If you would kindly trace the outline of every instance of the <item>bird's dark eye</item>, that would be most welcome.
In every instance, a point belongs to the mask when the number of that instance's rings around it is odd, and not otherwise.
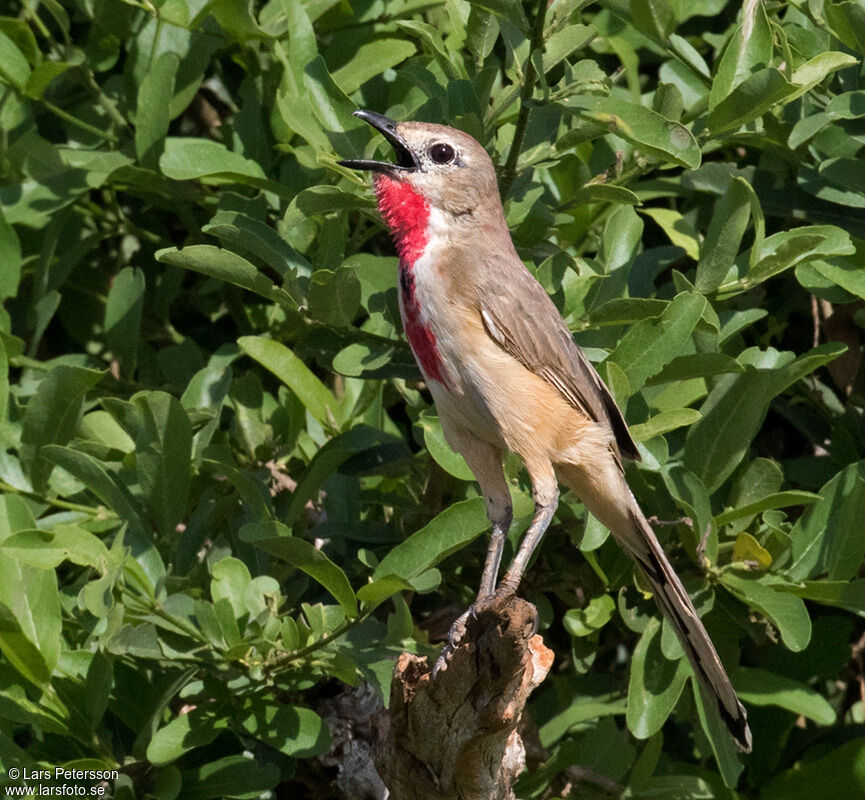
[[[438,164],[446,164],[452,161],[455,156],[455,152],[452,146],[446,143],[436,143],[431,146],[429,152],[431,159]]]

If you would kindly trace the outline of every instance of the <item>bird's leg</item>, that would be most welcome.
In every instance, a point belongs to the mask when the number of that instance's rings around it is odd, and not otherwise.
[[[492,533],[485,560],[479,590],[475,602],[455,620],[447,635],[447,641],[438,658],[433,669],[434,676],[447,665],[448,658],[465,634],[467,622],[472,614],[493,594],[498,574],[506,537],[512,521],[512,506],[510,494],[502,468],[501,451],[477,439],[471,434],[461,429],[455,430],[446,424],[443,417],[443,430],[452,447],[462,453],[470,469],[477,479],[486,502],[488,516],[492,524]]]
[[[507,507],[504,518],[497,521],[493,521],[490,541],[487,552],[476,602],[477,603],[492,595],[495,588],[506,537],[512,521],[512,509]]]
[[[498,585],[493,596],[500,597],[514,593],[518,587],[529,561],[535,550],[539,545],[548,527],[557,508],[559,496],[558,488],[554,486],[552,496],[542,500],[536,493],[535,502],[535,512],[531,523],[524,536],[517,553],[501,581]]]

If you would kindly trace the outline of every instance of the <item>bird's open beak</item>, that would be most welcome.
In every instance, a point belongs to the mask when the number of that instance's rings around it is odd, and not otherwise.
[[[392,173],[396,171],[416,171],[419,167],[417,161],[405,140],[397,131],[397,122],[381,114],[367,110],[356,110],[353,115],[365,121],[381,132],[393,147],[396,155],[396,163],[391,163],[372,160],[358,159],[342,160],[337,163],[348,168],[388,173]]]

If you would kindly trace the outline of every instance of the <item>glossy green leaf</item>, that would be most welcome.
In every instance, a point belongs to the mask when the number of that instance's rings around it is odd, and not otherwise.
[[[728,273],[734,265],[750,217],[752,188],[741,178],[735,178],[730,183],[725,193],[715,206],[715,211],[708,229],[696,275],[695,286],[697,290],[705,293],[712,291],[722,284]]]
[[[647,739],[660,730],[678,701],[690,671],[690,667],[684,658],[673,661],[667,660],[660,649],[660,624],[654,618],[645,629],[634,651],[631,665],[626,718],[629,730],[639,739]]]
[[[709,114],[707,120],[710,131],[715,135],[732,131],[758,118],[777,104],[789,100],[796,91],[796,87],[786,79],[780,71],[773,67],[767,67],[751,74],[728,95],[719,101]]]
[[[29,400],[24,417],[21,437],[22,441],[21,457],[34,488],[38,491],[45,489],[54,464],[45,458],[43,448],[49,445],[65,445],[70,441],[78,426],[86,394],[102,380],[104,373],[78,367],[60,365],[51,370],[40,383],[39,392]]]
[[[331,734],[327,724],[320,716],[310,709],[297,706],[285,705],[270,701],[251,700],[245,702],[238,712],[239,725],[248,735],[260,740],[289,756],[300,758],[307,758],[327,752],[331,745]]]
[[[631,392],[639,390],[649,377],[656,374],[675,357],[682,354],[704,309],[705,300],[701,295],[684,293],[677,296],[657,319],[647,320],[636,325],[628,331],[608,358],[623,370],[628,379]]]
[[[345,573],[320,550],[305,540],[292,536],[290,529],[281,523],[275,521],[266,523],[249,523],[240,530],[240,538],[273,555],[277,556],[309,575],[327,589],[338,601],[349,617],[356,617],[358,613],[357,599]]]
[[[749,605],[762,613],[777,627],[783,642],[791,651],[798,652],[807,647],[811,634],[811,621],[804,604],[799,598],[774,588],[763,581],[743,577],[732,572],[725,572],[721,577],[721,582],[737,596]]]
[[[429,413],[424,413],[419,417],[419,422],[423,430],[424,443],[433,459],[448,473],[461,480],[471,481],[475,479],[464,458],[450,447],[445,439],[439,418]]]
[[[774,776],[762,790],[760,800],[809,800],[857,795],[865,792],[865,742],[859,736],[808,760],[800,760],[787,770]]]
[[[271,339],[248,336],[239,338],[238,344],[248,355],[270,371],[294,392],[310,413],[322,423],[333,425],[337,418],[337,402],[330,391],[295,354],[284,345]]]
[[[156,732],[147,747],[146,755],[149,761],[157,766],[171,763],[189,751],[210,744],[229,724],[229,718],[216,707],[205,705],[177,716]]]
[[[652,417],[644,423],[630,426],[630,431],[634,441],[641,442],[679,428],[689,426],[701,418],[701,412],[688,408],[666,411]]]
[[[477,497],[450,505],[430,522],[392,550],[383,558],[374,571],[373,578],[377,579],[390,575],[409,580],[416,577],[471,542],[483,533],[489,526],[483,498]]]
[[[742,22],[736,29],[722,55],[717,72],[713,80],[709,97],[709,105],[710,111],[714,109],[738,86],[747,80],[756,70],[769,64],[773,50],[773,41],[769,22],[764,5],[760,0],[751,0],[742,5]]]
[[[592,599],[585,608],[569,609],[563,617],[563,625],[570,635],[576,637],[588,636],[600,629],[609,622],[615,610],[615,602],[610,594],[603,594]]]
[[[181,249],[169,248],[158,251],[155,256],[158,261],[197,272],[240,287],[280,304],[293,308],[296,304],[287,292],[276,285],[246,259],[232,252],[209,245],[192,245]]]
[[[564,99],[563,105],[583,118],[604,126],[652,157],[663,162],[670,162],[692,169],[699,167],[701,157],[700,150],[691,132],[678,122],[671,121],[646,107],[614,98],[590,99],[585,96]]]
[[[131,377],[136,367],[139,344],[140,327],[143,308],[145,285],[145,278],[142,270],[126,267],[114,277],[106,301],[104,322],[106,341],[118,360],[122,374],[127,377]]]
[[[835,711],[822,695],[797,680],[761,669],[740,667],[735,671],[733,680],[737,695],[744,702],[758,706],[775,705],[786,709],[797,715],[803,715],[822,725],[832,725],[836,719]]]
[[[140,410],[142,422],[136,441],[136,461],[141,487],[152,518],[159,533],[165,537],[173,534],[177,525],[185,515],[191,478],[192,428],[187,413],[179,401],[167,393],[150,391],[137,394],[131,400]]]
[[[140,164],[152,168],[156,167],[162,154],[171,119],[170,112],[170,104],[175,92],[175,82],[180,62],[180,57],[176,53],[168,51],[159,55],[145,75],[138,89],[135,134],[135,148]]]

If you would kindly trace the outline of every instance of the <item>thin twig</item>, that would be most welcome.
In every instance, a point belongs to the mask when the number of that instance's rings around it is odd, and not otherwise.
[[[534,56],[536,52],[541,52],[544,47],[544,31],[547,7],[547,0],[539,0],[538,7],[530,41],[530,48],[524,73],[524,81],[520,97],[520,105],[513,140],[503,172],[500,189],[502,197],[506,197],[516,176],[518,160],[527,129],[531,101],[538,76],[534,64]]]

